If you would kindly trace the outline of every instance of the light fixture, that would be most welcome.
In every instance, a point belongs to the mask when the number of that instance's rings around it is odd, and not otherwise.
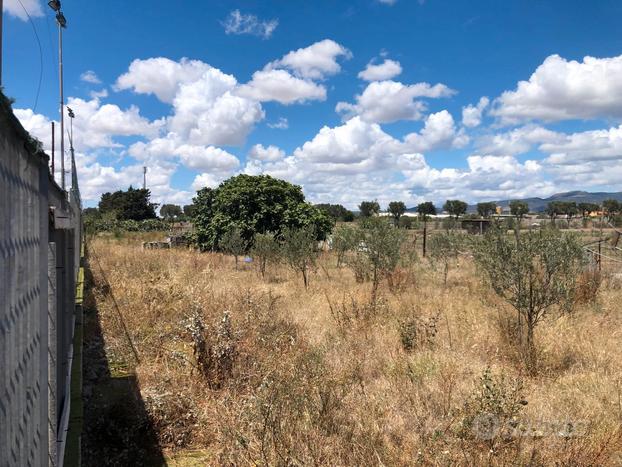
[[[48,3],[48,4],[53,10],[58,12],[61,8],[61,4],[60,0],[50,0]]]
[[[67,21],[62,12],[58,12],[56,15],[56,19],[60,27],[65,28],[66,28]]]
[[[68,114],[70,118],[75,118],[75,115],[72,109],[68,107],[67,108]]]

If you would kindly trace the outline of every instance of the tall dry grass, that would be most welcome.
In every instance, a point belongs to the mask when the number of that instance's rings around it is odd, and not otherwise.
[[[169,450],[202,449],[209,465],[618,465],[622,460],[622,291],[604,280],[595,302],[579,303],[572,314],[550,316],[536,331],[541,368],[533,378],[524,372],[504,326],[512,311],[483,285],[468,258],[450,272],[446,288],[441,275],[424,262],[413,262],[382,286],[379,302],[370,305],[371,283],[357,283],[349,269],[336,267],[336,257],[324,253],[306,291],[300,277],[285,267],[272,267],[264,280],[250,263],[236,272],[232,257],[184,250],[141,250],[138,239],[94,238],[90,244],[95,296],[110,361],[133,362],[132,352],[93,253],[99,258],[141,361],[134,365],[142,394],[163,446]],[[491,440],[482,433],[480,424],[491,413],[505,424]],[[481,379],[488,367],[493,378],[488,386]],[[512,397],[521,399],[514,412],[508,409]]]

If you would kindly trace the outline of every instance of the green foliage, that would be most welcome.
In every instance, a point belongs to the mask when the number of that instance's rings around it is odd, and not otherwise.
[[[466,202],[459,200],[447,200],[442,208],[451,215],[458,219],[460,216],[465,214],[468,207],[468,205]]]
[[[373,284],[372,295],[372,301],[375,303],[380,280],[388,274],[394,271],[399,264],[401,247],[405,239],[404,232],[396,228],[385,219],[379,218],[367,218],[361,225],[361,232],[362,246],[357,249],[357,261],[354,262],[357,268],[366,267]]]
[[[402,216],[399,220],[398,226],[401,228],[406,229],[415,229],[419,227],[419,222],[417,218],[414,218],[410,216]]]
[[[217,189],[205,188],[198,191],[194,201],[195,207],[194,220],[196,241],[201,249],[217,249],[221,238],[231,225],[236,225],[247,244],[251,244],[255,234],[273,232],[278,238],[286,228],[293,229],[310,226],[315,233],[317,239],[325,239],[332,229],[334,223],[321,210],[305,202],[301,187],[266,175],[254,176],[242,174],[224,181]]]
[[[146,219],[141,221],[129,220],[117,220],[114,212],[110,212],[102,214],[91,212],[83,218],[85,230],[88,234],[94,234],[100,232],[113,232],[116,234],[123,232],[139,232],[166,231],[170,225],[159,219]]]
[[[238,267],[238,262],[239,256],[243,256],[248,249],[248,243],[243,237],[240,229],[236,227],[232,227],[224,233],[218,246],[223,251],[235,257],[236,270]]]
[[[315,265],[316,255],[317,234],[314,231],[313,226],[309,225],[301,228],[286,228],[283,232],[283,255],[289,266],[295,270],[301,272],[306,289],[308,286],[308,277],[309,269]]]
[[[332,238],[332,249],[337,253],[337,267],[339,267],[343,264],[348,252],[354,251],[362,240],[361,235],[361,230],[356,227],[350,226],[338,226],[333,233]]]
[[[521,330],[523,325],[527,326],[526,354],[528,367],[534,369],[536,357],[533,334],[535,328],[551,307],[556,306],[568,310],[573,301],[573,293],[576,281],[582,270],[584,256],[580,242],[574,235],[564,235],[553,229],[544,229],[540,231],[526,233],[514,240],[498,229],[493,229],[480,242],[475,243],[474,254],[476,262],[485,275],[494,291],[517,311],[517,324]]]
[[[437,214],[437,210],[433,203],[429,201],[421,203],[417,206],[417,211],[419,216],[424,222],[428,220],[429,216]]]
[[[194,217],[195,211],[195,206],[194,204],[190,204],[188,205],[184,205],[183,208],[183,213],[186,218],[191,219]]]
[[[160,210],[160,214],[165,220],[172,221],[178,219],[183,215],[181,207],[177,205],[171,204],[163,204]]]
[[[618,201],[614,199],[608,199],[603,202],[603,208],[607,216],[611,220],[618,214],[622,211],[622,204]]]
[[[487,441],[491,449],[499,439],[510,435],[509,431],[517,427],[519,422],[518,418],[523,408],[527,403],[523,397],[523,385],[521,379],[507,379],[504,375],[498,376],[493,375],[490,368],[486,368],[476,385],[473,394],[466,403],[464,409],[465,414],[460,432],[461,438],[474,438],[480,441]]]
[[[265,277],[266,266],[270,263],[278,263],[281,257],[281,246],[273,233],[269,233],[263,234],[259,233],[254,236],[253,242],[252,255],[258,261],[260,270],[262,277]]]
[[[488,218],[492,216],[492,215],[496,213],[496,207],[497,207],[495,202],[481,202],[477,204],[477,211],[480,216],[484,218]]]
[[[333,219],[333,221],[350,222],[354,221],[354,214],[349,210],[340,204],[317,204],[314,206],[321,210],[329,217]]]
[[[527,202],[518,200],[512,200],[509,204],[511,214],[520,220],[529,213],[529,207]]]
[[[428,257],[433,265],[439,265],[443,267],[444,283],[446,285],[449,270],[451,263],[456,261],[464,244],[464,239],[462,235],[449,230],[445,232],[439,233],[431,236],[429,241],[428,252],[429,250]]]
[[[388,213],[392,216],[394,220],[396,225],[399,225],[399,221],[401,217],[405,212],[406,208],[405,204],[401,201],[391,201],[388,206]]]
[[[360,215],[364,218],[371,217],[377,215],[380,211],[380,206],[378,202],[374,200],[375,201],[362,201],[359,206]]]
[[[575,202],[557,201],[549,202],[545,211],[550,218],[554,221],[556,217],[560,215],[564,215],[567,217],[568,223],[570,223],[570,219],[576,215],[579,211]]]
[[[578,210],[581,214],[584,219],[588,217],[589,217],[590,213],[594,212],[598,212],[600,210],[600,206],[599,205],[595,203],[585,202],[580,202],[582,203],[578,203]]]
[[[99,203],[99,210],[102,215],[106,213],[114,213],[117,220],[131,220],[140,221],[146,219],[153,219],[157,217],[155,211],[158,205],[150,202],[151,191],[147,189],[134,189],[131,185],[126,192],[121,190],[112,193],[108,192],[103,194]]]

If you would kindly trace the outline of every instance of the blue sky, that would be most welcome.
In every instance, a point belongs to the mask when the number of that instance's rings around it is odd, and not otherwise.
[[[142,165],[149,166],[148,183],[157,202],[188,203],[198,187],[215,185],[235,173],[267,173],[302,185],[308,198],[317,202],[339,202],[354,208],[362,199],[402,200],[411,205],[421,201],[454,198],[475,201],[550,194],[573,189],[620,191],[622,147],[622,36],[618,23],[622,10],[620,2],[534,1],[363,0],[351,2],[329,1],[133,1],[83,2],[64,0],[63,7],[69,26],[64,35],[65,91],[68,103],[76,112],[75,137],[82,192],[88,204],[95,205],[100,193],[142,183]],[[58,119],[57,30],[50,8],[38,0],[5,0],[3,86],[24,126],[50,147],[49,120]],[[42,57],[35,36],[21,5],[29,12],[41,43]],[[43,80],[36,99],[40,74]]]

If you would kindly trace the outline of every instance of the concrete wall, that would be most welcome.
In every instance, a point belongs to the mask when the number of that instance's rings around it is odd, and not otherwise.
[[[68,393],[75,308],[75,292],[77,269],[76,250],[81,234],[79,206],[71,203],[49,175],[47,156],[38,149],[13,115],[4,97],[0,95],[0,466],[25,466],[58,465],[64,441],[63,416],[68,417]]]

